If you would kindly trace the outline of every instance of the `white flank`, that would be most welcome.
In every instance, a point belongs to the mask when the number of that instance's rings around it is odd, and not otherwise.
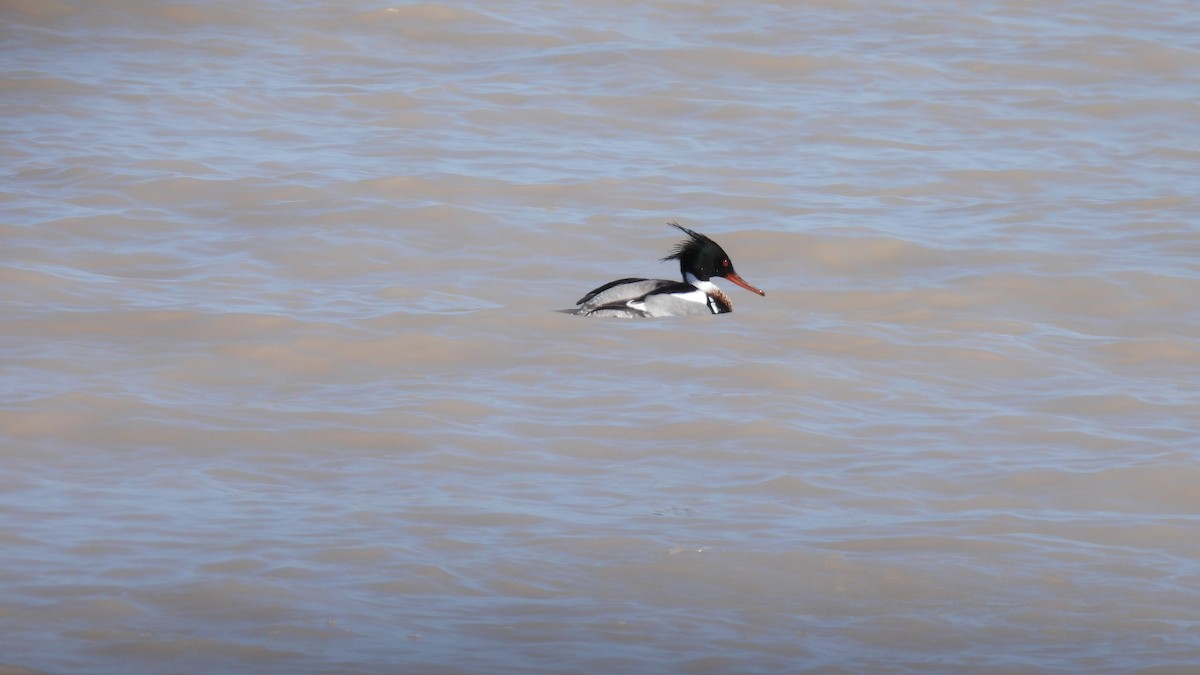
[[[692,292],[671,294],[674,298],[702,304],[708,304],[708,294],[703,290],[697,290]]]

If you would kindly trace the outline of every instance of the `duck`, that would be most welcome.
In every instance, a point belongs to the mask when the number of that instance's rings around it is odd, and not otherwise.
[[[729,256],[716,242],[704,235],[671,221],[668,225],[676,228],[687,235],[662,261],[679,260],[682,281],[660,279],[622,278],[593,289],[576,302],[577,307],[565,311],[572,314],[593,317],[648,318],[732,313],[733,302],[712,280],[717,277],[725,278],[734,284],[760,296],[765,296],[765,292],[748,283],[737,274]]]

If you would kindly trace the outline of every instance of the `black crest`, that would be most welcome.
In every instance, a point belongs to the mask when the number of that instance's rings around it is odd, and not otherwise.
[[[676,259],[681,259],[686,256],[694,254],[709,245],[721,249],[716,243],[704,235],[682,226],[675,222],[671,222],[667,224],[680,230],[689,235],[690,239],[679,242],[668,256],[660,260],[665,261]]]

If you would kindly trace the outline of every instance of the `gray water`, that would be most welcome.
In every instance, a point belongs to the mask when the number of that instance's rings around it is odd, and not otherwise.
[[[812,672],[843,673],[1200,672],[1200,149],[1200,16],[1191,2],[621,2],[420,4],[27,0],[2,4],[0,247],[0,673]],[[646,321],[592,320],[557,313],[592,288],[622,276],[673,277],[674,220],[717,239],[762,298],[724,283],[736,307],[732,315]]]

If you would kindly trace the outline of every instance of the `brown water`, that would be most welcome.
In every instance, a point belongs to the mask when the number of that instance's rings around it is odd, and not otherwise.
[[[839,673],[1200,672],[1200,150],[1200,16],[1190,2],[774,3],[465,3],[461,4],[6,1],[3,5],[0,400],[0,673],[821,672]],[[714,237],[764,299],[727,284],[733,315],[658,321],[587,320],[554,312],[611,278],[676,275],[661,259],[678,238],[671,219]]]

